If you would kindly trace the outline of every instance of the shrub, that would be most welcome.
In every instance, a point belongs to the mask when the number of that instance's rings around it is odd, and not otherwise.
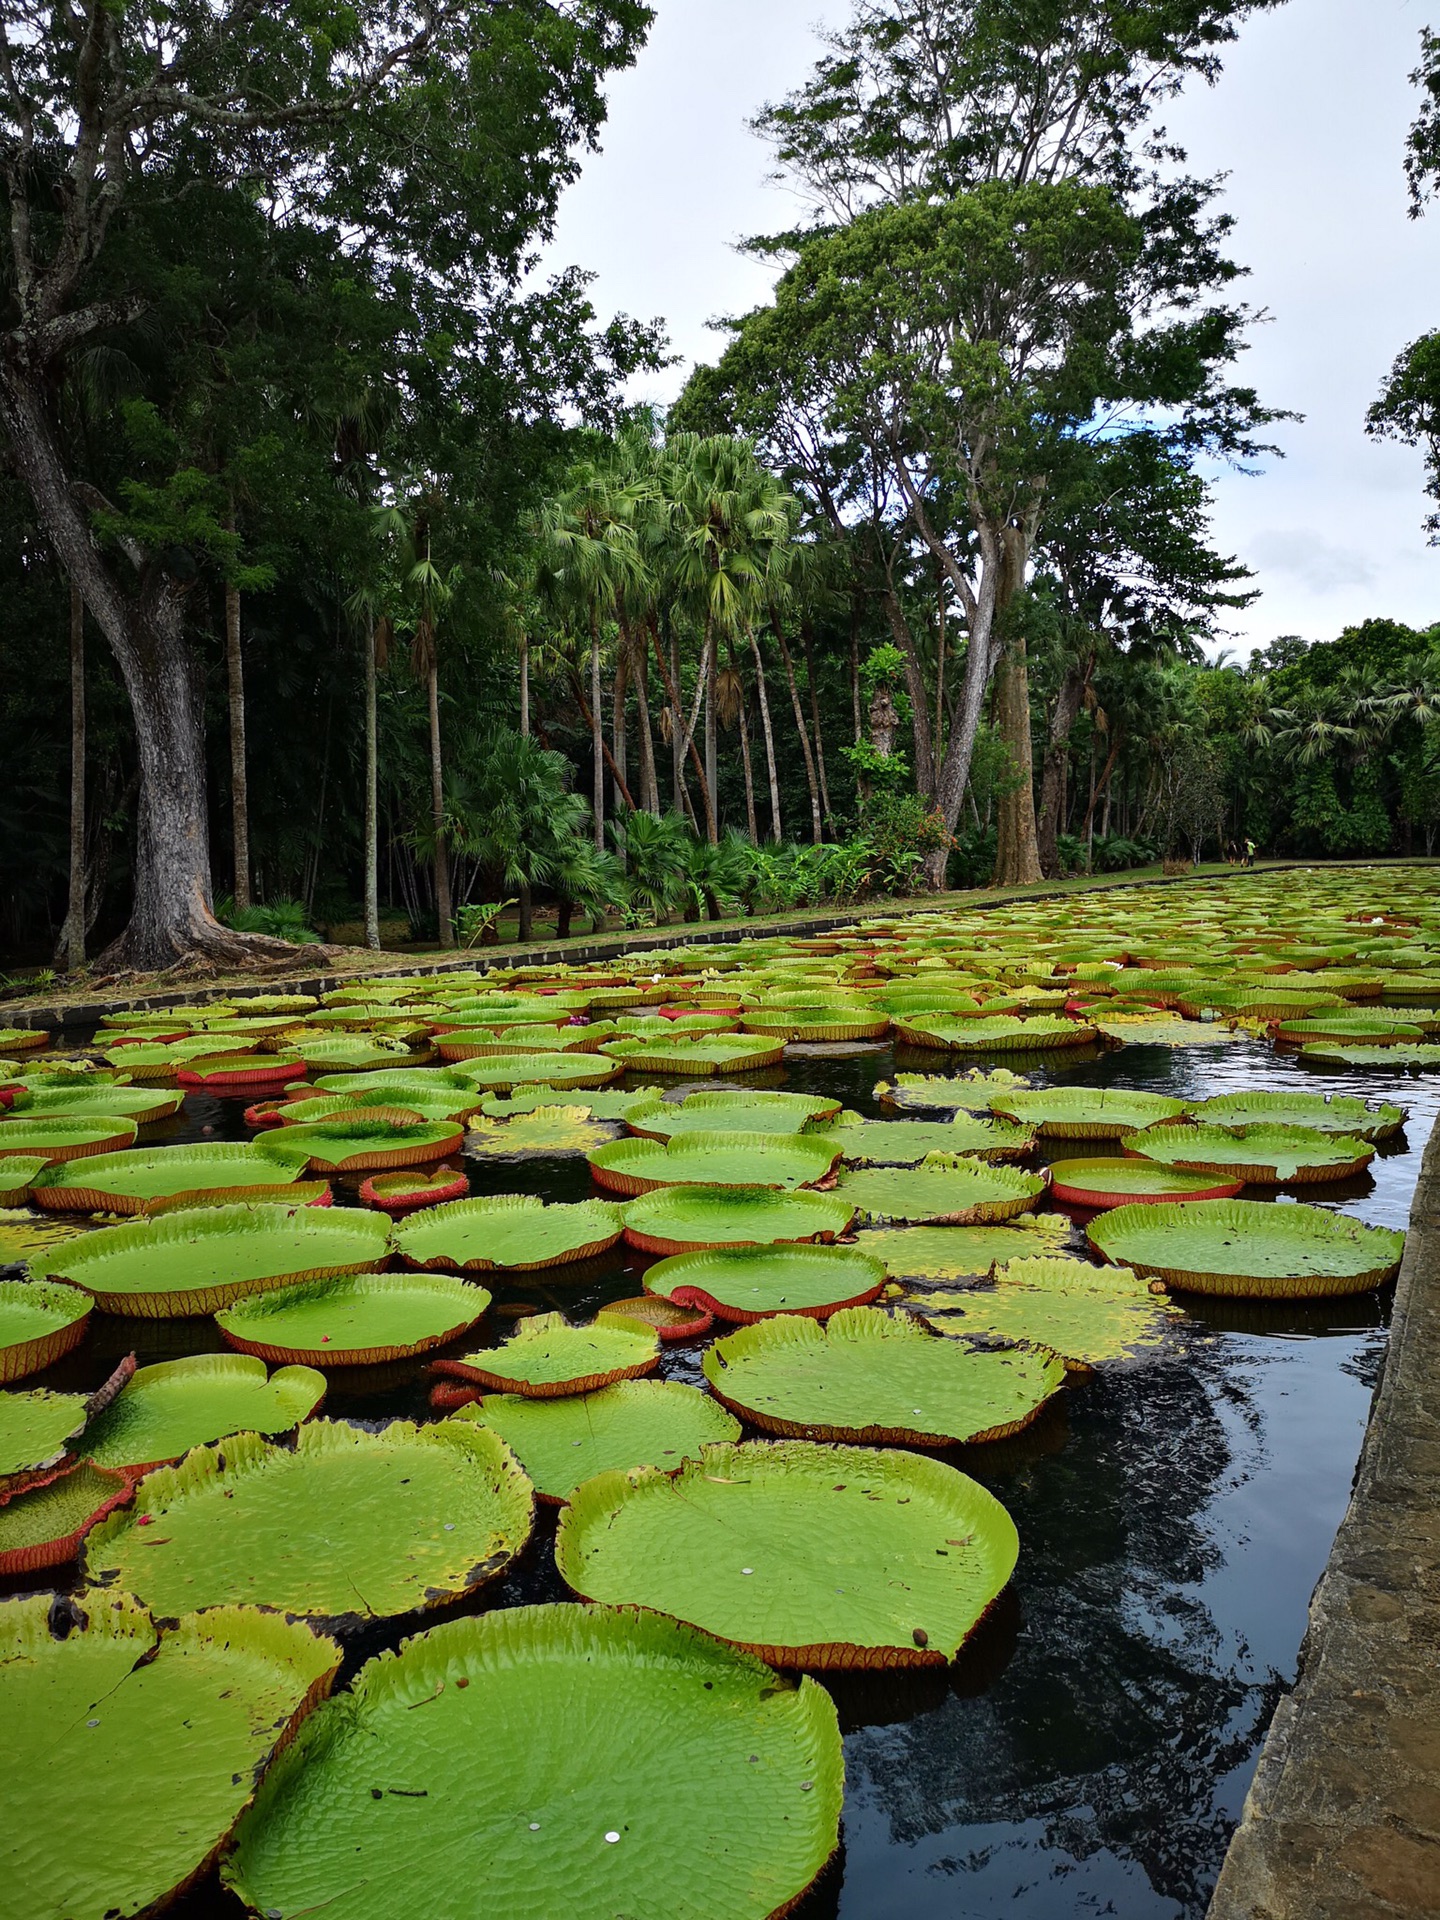
[[[299,945],[320,944],[320,936],[309,923],[309,914],[304,902],[291,899],[236,910],[232,896],[222,896],[216,903],[216,916],[224,924],[237,931],[264,935]]]

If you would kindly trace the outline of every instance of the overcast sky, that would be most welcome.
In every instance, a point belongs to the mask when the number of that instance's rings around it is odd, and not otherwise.
[[[1216,482],[1218,539],[1253,569],[1262,597],[1232,621],[1237,652],[1289,632],[1320,640],[1373,613],[1426,625],[1440,619],[1440,551],[1426,545],[1420,454],[1366,438],[1363,415],[1399,347],[1440,321],[1440,208],[1418,224],[1407,219],[1401,155],[1417,97],[1408,84],[1423,24],[1440,24],[1440,0],[1292,0],[1280,11],[1246,25],[1219,84],[1175,104],[1166,117],[1200,171],[1228,173],[1227,204],[1238,220],[1233,251],[1252,270],[1242,296],[1268,313],[1240,370],[1268,401],[1306,416],[1276,431],[1286,456],[1249,477],[1224,472]],[[643,386],[643,397],[670,400],[696,359],[714,359],[721,343],[706,321],[759,303],[769,291],[770,272],[734,252],[737,238],[786,224],[795,204],[766,181],[768,154],[745,125],[757,107],[801,81],[815,53],[815,24],[843,22],[850,0],[656,0],[657,23],[635,69],[614,81],[603,149],[564,200],[551,260],[594,270],[599,311],[663,317],[681,364]]]

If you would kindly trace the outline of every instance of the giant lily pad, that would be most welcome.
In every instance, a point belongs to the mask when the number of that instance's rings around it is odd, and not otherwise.
[[[840,1154],[836,1138],[828,1135],[704,1132],[683,1134],[665,1143],[639,1138],[621,1140],[595,1150],[589,1157],[592,1174],[600,1185],[628,1197],[673,1185],[729,1186],[751,1188],[792,1189],[817,1183],[829,1176]]]
[[[196,1145],[138,1148],[98,1156],[78,1166],[52,1169],[37,1177],[31,1194],[36,1204],[48,1210],[141,1215],[158,1203],[181,1203],[204,1195],[224,1202],[265,1197],[299,1181],[307,1166],[303,1155],[264,1154],[255,1143],[211,1143]]]
[[[414,1216],[397,1230],[396,1244],[407,1265],[454,1272],[533,1271],[591,1259],[615,1245],[621,1234],[620,1209],[599,1200],[570,1205],[548,1204],[531,1195],[504,1195],[468,1199],[432,1208]]]
[[[1370,1290],[1395,1276],[1403,1253],[1405,1235],[1315,1207],[1230,1200],[1191,1203],[1170,1207],[1124,1207],[1100,1217],[1086,1229],[1092,1246],[1108,1260],[1130,1266],[1142,1277],[1155,1277],[1178,1289],[1228,1297],[1289,1299],[1338,1296]]]
[[[530,1316],[521,1322],[510,1338],[495,1348],[433,1363],[433,1372],[480,1386],[489,1392],[542,1399],[588,1394],[621,1381],[636,1379],[653,1371],[659,1360],[658,1336],[632,1322],[598,1320],[590,1326],[573,1326],[558,1312]]]
[[[89,1295],[72,1286],[53,1281],[33,1280],[0,1280],[0,1384],[7,1385],[47,1368],[81,1344],[93,1303]]]
[[[86,1420],[87,1398],[83,1395],[58,1393],[42,1389],[0,1392],[0,1483],[10,1476],[35,1473],[58,1466],[65,1456],[68,1442],[77,1437]]]
[[[188,1058],[176,1064],[175,1079],[180,1086],[226,1094],[253,1091],[282,1086],[299,1075],[306,1064],[300,1055],[292,1053],[280,1057],[255,1053],[212,1053]]]
[[[94,1084],[81,1079],[77,1084],[58,1082],[28,1088],[23,1111],[32,1118],[48,1115],[71,1118],[115,1115],[144,1126],[172,1116],[183,1106],[184,1093],[153,1088]]]
[[[1051,1171],[1051,1197],[1062,1204],[1099,1210],[1141,1202],[1162,1204],[1201,1199],[1235,1198],[1246,1184],[1238,1172],[1229,1177],[1215,1173],[1177,1170],[1173,1166],[1144,1160],[1115,1158],[1069,1159],[1056,1162]]]
[[[1018,1536],[1007,1512],[985,1489],[947,1465],[909,1452],[781,1442],[709,1447],[672,1478],[652,1468],[599,1475],[582,1486],[561,1516],[555,1557],[571,1589],[591,1600],[648,1607],[675,1616],[783,1665],[809,1667],[891,1667],[949,1662],[1008,1581],[1018,1556]]]
[[[1028,1079],[1003,1069],[988,1073],[973,1069],[953,1077],[899,1072],[893,1082],[879,1082],[873,1090],[882,1108],[897,1112],[953,1115],[961,1111],[989,1113],[996,1095],[1006,1095],[1029,1086]]]
[[[931,1153],[956,1154],[977,1160],[996,1162],[1021,1158],[1034,1148],[1035,1134],[1030,1127],[965,1113],[950,1121],[865,1121],[838,1129],[831,1137],[840,1147],[847,1166],[916,1167]]]
[[[1178,1015],[1105,1013],[1096,1011],[1090,1015],[1092,1023],[1105,1039],[1123,1045],[1179,1047],[1233,1043],[1243,1036],[1217,1022],[1201,1023]]]
[[[538,1085],[567,1089],[603,1088],[619,1078],[622,1070],[618,1063],[600,1054],[569,1052],[514,1054],[469,1060],[457,1073],[462,1073],[467,1084],[480,1091],[507,1092],[517,1088]]]
[[[1097,1267],[1082,1259],[1019,1258],[996,1269],[994,1287],[970,1290],[938,1290],[915,1297],[914,1308],[924,1323],[937,1331],[967,1339],[1003,1339],[1056,1354],[1070,1368],[1079,1370],[1134,1356],[1160,1345],[1179,1317],[1175,1309],[1151,1290],[1155,1284],[1138,1278],[1128,1267]]]
[[[1237,1132],[1204,1126],[1154,1128],[1125,1137],[1126,1150],[1160,1164],[1210,1175],[1226,1175],[1250,1184],[1313,1183],[1349,1178],[1363,1171],[1374,1157],[1374,1148],[1354,1136],[1324,1134],[1302,1127],[1267,1125],[1247,1127]]]
[[[685,1459],[699,1458],[704,1445],[740,1439],[740,1424],[708,1395],[693,1387],[675,1382],[627,1380],[581,1396],[542,1399],[512,1394],[490,1395],[453,1415],[457,1419],[474,1419],[493,1429],[515,1453],[542,1499],[563,1503],[571,1498],[577,1486],[597,1473],[651,1465],[665,1471],[677,1470]]]
[[[301,1624],[237,1607],[160,1627],[128,1595],[92,1596],[83,1610],[45,1593],[0,1604],[0,1714],[8,1730],[0,1766],[0,1867],[7,1912],[33,1920],[107,1920],[158,1911],[216,1855],[248,1802],[268,1760],[327,1692],[340,1663],[339,1649]],[[84,1815],[56,1845],[52,1818],[57,1805],[84,1807]]]
[[[35,1180],[45,1168],[52,1164],[48,1155],[11,1155],[0,1159],[0,1207],[11,1208],[20,1206],[30,1197]]]
[[[997,1095],[992,1102],[994,1112],[1038,1130],[1045,1137],[1096,1140],[1116,1139],[1135,1130],[1178,1118],[1186,1112],[1186,1102],[1156,1093],[1082,1087],[1052,1087]]]
[[[784,1055],[784,1041],[759,1035],[741,1034],[715,1034],[691,1040],[678,1036],[671,1042],[608,1041],[603,1050],[632,1074],[652,1073],[667,1077],[703,1077],[755,1071],[779,1064]]]
[[[377,1364],[428,1353],[469,1331],[486,1312],[492,1297],[486,1289],[445,1274],[356,1273],[249,1296],[215,1316],[226,1341],[240,1351],[276,1363],[296,1362],[317,1368]]]
[[[1066,1216],[1056,1213],[1026,1213],[1003,1225],[989,1226],[892,1227],[863,1229],[854,1242],[858,1249],[881,1261],[893,1277],[906,1280],[945,1282],[988,1275],[997,1263],[1049,1251],[1066,1240],[1072,1225]]]
[[[131,1144],[137,1135],[136,1123],[118,1114],[102,1113],[72,1116],[62,1113],[26,1113],[0,1119],[0,1157],[19,1156],[26,1158],[41,1156],[50,1163],[59,1164],[83,1158],[108,1155]]]
[[[593,1119],[587,1106],[548,1105],[510,1119],[479,1118],[472,1121],[465,1142],[466,1151],[475,1158],[497,1160],[584,1155],[616,1139],[617,1126]]]
[[[0,1578],[38,1573],[74,1560],[86,1535],[114,1509],[128,1501],[133,1481],[125,1474],[81,1461],[43,1479],[27,1481],[18,1490],[0,1493]]]
[[[792,1135],[839,1114],[840,1101],[818,1096],[746,1089],[726,1089],[695,1092],[678,1103],[656,1099],[632,1108],[624,1117],[630,1132],[663,1142],[686,1133],[743,1132],[758,1134]]]
[[[767,1246],[718,1248],[680,1254],[658,1262],[643,1276],[647,1291],[681,1305],[695,1306],[724,1320],[745,1324],[776,1314],[822,1318],[842,1308],[864,1304],[876,1298],[886,1282],[883,1263],[851,1247],[776,1244]]]
[[[90,1233],[42,1256],[33,1265],[85,1289],[103,1311],[132,1317],[164,1318],[213,1313],[246,1295],[297,1281],[371,1269],[390,1252],[390,1228],[381,1216],[357,1209],[313,1210],[266,1204],[197,1209]]]
[[[1068,1018],[1042,1016],[1025,1019],[1005,1015],[953,1018],[942,1016],[922,1016],[912,1020],[896,1020],[896,1035],[909,1045],[958,1053],[1047,1050],[1090,1044],[1096,1037],[1096,1028]]]
[[[623,1213],[626,1242],[643,1251],[667,1255],[710,1248],[790,1242],[830,1241],[847,1230],[854,1218],[854,1204],[837,1194],[800,1190],[789,1192],[750,1187],[679,1186],[663,1188],[627,1203]]]
[[[706,1379],[724,1402],[767,1433],[805,1439],[940,1447],[997,1440],[1023,1430],[1064,1382],[1065,1369],[1058,1360],[1026,1351],[966,1351],[873,1307],[845,1309],[821,1326],[805,1318],[772,1319],[743,1328],[707,1349],[703,1362]]]
[[[450,1070],[396,1065],[386,1068],[348,1073],[332,1073],[318,1077],[314,1083],[315,1095],[335,1095],[366,1102],[377,1099],[381,1105],[407,1105],[410,1095],[422,1101],[439,1099],[460,1101],[468,1112],[474,1109],[482,1098]]]
[[[1255,1126],[1304,1127],[1320,1133],[1350,1135],[1372,1143],[1395,1136],[1409,1118],[1404,1108],[1386,1103],[1373,1107],[1356,1097],[1295,1092],[1246,1092],[1218,1095],[1192,1107],[1192,1116],[1204,1125],[1236,1131]]]
[[[1046,1189],[1046,1177],[945,1155],[930,1155],[918,1168],[862,1170],[843,1174],[838,1193],[869,1219],[920,1224],[978,1225],[999,1223],[1033,1208]]]
[[[503,1912],[513,1920],[613,1920],[616,1915],[703,1915],[706,1920],[767,1920],[790,1909],[836,1848],[843,1782],[842,1752],[834,1705],[813,1681],[781,1685],[773,1671],[674,1621],[650,1615],[562,1605],[508,1610],[439,1627],[366,1666],[349,1695],[320,1712],[268,1775],[223,1873],[251,1910],[263,1914],[325,1913],[326,1920],[411,1920],[416,1888],[433,1884],[444,1862],[481,1858],[487,1895],[466,1880],[449,1909]]]
[[[464,1140],[464,1127],[449,1121],[406,1121],[396,1109],[392,1117],[382,1117],[386,1110],[377,1110],[373,1118],[361,1112],[333,1121],[287,1127],[255,1142],[258,1152],[273,1154],[288,1166],[296,1154],[304,1154],[309,1170],[320,1173],[357,1173],[428,1165],[443,1160],[459,1150]]]
[[[305,1366],[286,1366],[268,1378],[264,1361],[241,1354],[201,1354],[140,1368],[106,1410],[90,1423],[84,1438],[84,1452],[99,1466],[132,1471],[178,1459],[191,1449],[244,1430],[272,1436],[287,1432],[315,1413],[326,1391],[324,1376]]]
[[[652,1103],[658,1096],[658,1089],[644,1087],[631,1091],[613,1087],[570,1091],[559,1087],[520,1087],[508,1098],[493,1094],[484,1096],[480,1110],[488,1120],[504,1120],[556,1106],[583,1108],[593,1120],[623,1122],[632,1110]]]
[[[1378,1067],[1401,1071],[1433,1071],[1440,1068],[1440,1045],[1403,1042],[1388,1046],[1357,1044],[1349,1045],[1332,1042],[1311,1042],[1302,1047],[1300,1057],[1305,1062],[1325,1067]]]
[[[347,1626],[445,1604],[474,1590],[501,1572],[528,1538],[533,1513],[530,1484],[499,1438],[482,1428],[447,1422],[420,1428],[398,1421],[377,1434],[326,1420],[301,1425],[293,1449],[277,1447],[250,1433],[193,1451],[176,1467],[160,1468],[140,1482],[134,1506],[102,1523],[86,1542],[85,1569],[91,1585],[118,1585],[169,1618],[236,1599]]]

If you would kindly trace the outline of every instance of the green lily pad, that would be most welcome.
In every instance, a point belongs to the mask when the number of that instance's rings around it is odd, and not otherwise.
[[[584,1155],[616,1139],[616,1125],[593,1119],[587,1107],[549,1105],[504,1121],[485,1117],[472,1120],[465,1142],[466,1152],[480,1159],[501,1159]]]
[[[42,1279],[0,1280],[0,1385],[7,1385],[48,1368],[82,1342],[93,1303],[89,1295],[72,1286]]]
[[[955,1154],[984,1161],[1017,1160],[1032,1150],[1035,1138],[1032,1128],[966,1113],[950,1121],[867,1121],[838,1129],[829,1137],[839,1144],[847,1166],[916,1167],[931,1153]]]
[[[887,1271],[897,1279],[923,1281],[952,1281],[972,1276],[987,1277],[997,1263],[1047,1252],[1064,1242],[1071,1230],[1069,1220],[1059,1213],[1026,1213],[1006,1224],[994,1226],[889,1227],[864,1229],[856,1236],[855,1247],[884,1263]]]
[[[1237,1171],[1226,1177],[1216,1172],[1179,1171],[1173,1166],[1145,1160],[1113,1158],[1067,1158],[1052,1166],[1051,1195],[1062,1204],[1099,1210],[1140,1202],[1164,1204],[1209,1198],[1229,1198],[1237,1196],[1246,1182]]]
[[[563,1088],[529,1087],[519,1089],[508,1099],[498,1095],[485,1095],[480,1110],[487,1119],[504,1120],[558,1106],[583,1108],[593,1120],[623,1123],[633,1109],[651,1104],[658,1096],[658,1088],[644,1088],[630,1092],[619,1088],[584,1089],[571,1092]]]
[[[916,1296],[912,1310],[933,1330],[967,1339],[1001,1339],[1056,1354],[1069,1368],[1080,1370],[1132,1357],[1160,1346],[1180,1318],[1178,1311],[1126,1266],[1097,1267],[1084,1260],[1041,1258],[1014,1260],[996,1269],[994,1287],[959,1291],[940,1290]]]
[[[86,1535],[112,1511],[129,1500],[133,1481],[123,1473],[99,1468],[84,1460],[46,1478],[22,1484],[20,1490],[0,1494],[0,1578],[32,1575],[74,1560]]]
[[[1060,1360],[1026,1351],[969,1352],[872,1307],[841,1310],[823,1326],[804,1318],[771,1319],[739,1330],[707,1349],[702,1362],[706,1378],[722,1401],[766,1432],[794,1438],[934,1447],[999,1440],[1023,1430],[1064,1383],[1065,1369]]]
[[[1090,1044],[1097,1037],[1095,1028],[1077,1020],[1043,1015],[1024,1019],[1009,1015],[972,1017],[923,1016],[894,1022],[897,1037],[909,1045],[960,1053],[1047,1050]]]
[[[532,1521],[531,1487],[510,1452],[486,1429],[446,1422],[420,1428],[397,1421],[378,1434],[321,1419],[300,1426],[292,1449],[274,1446],[252,1433],[191,1452],[178,1466],[160,1468],[140,1482],[134,1506],[102,1523],[87,1540],[84,1565],[90,1585],[117,1585],[168,1618],[236,1599],[348,1627],[449,1603],[497,1576],[525,1543]]]
[[[608,1251],[621,1238],[620,1208],[595,1199],[571,1205],[549,1204],[532,1195],[504,1195],[474,1198],[433,1207],[411,1217],[396,1232],[396,1247],[408,1265],[454,1272],[533,1271],[586,1260]]]
[[[683,1134],[701,1132],[743,1132],[793,1136],[837,1116],[842,1106],[838,1100],[817,1096],[738,1088],[697,1091],[678,1103],[658,1099],[633,1107],[624,1117],[630,1132],[662,1142]]]
[[[79,1164],[52,1168],[37,1177],[32,1192],[36,1204],[47,1209],[139,1215],[158,1202],[180,1202],[192,1196],[220,1195],[237,1200],[296,1184],[305,1172],[305,1157],[262,1152],[259,1143],[211,1143],[140,1148],[93,1156]]]
[[[662,1188],[627,1203],[623,1211],[625,1241],[643,1251],[666,1255],[717,1247],[832,1240],[847,1230],[854,1218],[854,1205],[838,1194],[799,1190],[789,1192],[755,1187],[674,1186]]]
[[[723,1319],[744,1324],[775,1315],[797,1315],[821,1318],[842,1308],[872,1301],[885,1285],[886,1271],[879,1261],[851,1247],[779,1244],[764,1246],[719,1248],[685,1253],[662,1260],[645,1272],[646,1291],[682,1305],[696,1306]]]
[[[874,1092],[881,1105],[888,1110],[952,1115],[964,1111],[988,1114],[997,1095],[1005,1095],[1030,1086],[1028,1079],[1003,1069],[988,1073],[973,1069],[953,1077],[899,1072],[893,1082],[877,1082]]]
[[[654,1370],[660,1357],[657,1334],[633,1323],[597,1321],[589,1326],[573,1326],[559,1313],[545,1313],[524,1318],[509,1339],[492,1349],[433,1363],[433,1371],[483,1387],[489,1392],[541,1399],[590,1394],[621,1381],[636,1379]]]
[[[191,1449],[245,1430],[272,1436],[287,1432],[311,1416],[324,1398],[326,1384],[322,1374],[303,1366],[284,1367],[268,1378],[264,1361],[241,1354],[203,1354],[140,1368],[107,1409],[91,1422],[84,1439],[84,1451],[98,1466],[131,1470],[177,1460]]]
[[[1054,1087],[997,1095],[992,1104],[994,1111],[1013,1121],[1035,1128],[1043,1137],[1097,1140],[1117,1139],[1136,1130],[1180,1118],[1186,1111],[1185,1101],[1158,1094],[1120,1089],[1097,1089],[1085,1087]]]
[[[0,1159],[0,1207],[13,1208],[21,1206],[32,1192],[34,1182],[44,1169],[52,1164],[48,1155],[12,1155]]]
[[[784,1040],[752,1034],[716,1034],[689,1040],[679,1035],[669,1042],[650,1043],[627,1040],[607,1042],[603,1050],[629,1073],[654,1073],[666,1077],[706,1077],[759,1070],[779,1063],[784,1057]]]
[[[118,1116],[121,1120],[132,1120],[141,1127],[175,1115],[183,1105],[184,1093],[153,1088],[96,1084],[83,1080],[75,1084],[57,1083],[29,1088],[23,1112],[35,1118],[45,1115],[75,1118]]]
[[[467,1104],[467,1110],[472,1110],[481,1097],[451,1071],[441,1068],[392,1066],[387,1068],[349,1073],[329,1073],[316,1078],[314,1085],[316,1095],[337,1095],[360,1101],[378,1097],[379,1103],[405,1105],[410,1096],[423,1100],[454,1098]]]
[[[999,1223],[1033,1208],[1046,1189],[1046,1177],[945,1155],[930,1155],[918,1168],[862,1170],[843,1174],[837,1191],[868,1219],[923,1224],[979,1225]]]
[[[86,1420],[87,1396],[38,1390],[0,1393],[0,1477],[37,1472],[56,1466],[66,1455],[68,1441],[77,1438]]]
[[[672,1619],[564,1605],[511,1610],[441,1626],[366,1666],[348,1695],[322,1710],[270,1772],[222,1872],[252,1912],[289,1915],[323,1911],[327,1920],[411,1920],[415,1888],[433,1883],[439,1863],[477,1856],[508,1920],[613,1920],[616,1915],[703,1915],[706,1920],[765,1920],[790,1910],[837,1846],[844,1767],[835,1707],[813,1680],[795,1686]]]
[[[296,1154],[303,1154],[309,1170],[321,1174],[356,1173],[425,1166],[458,1152],[464,1140],[464,1129],[455,1122],[404,1121],[398,1117],[402,1110],[377,1110],[374,1117],[352,1114],[342,1119],[310,1125],[287,1126],[260,1137],[254,1144],[259,1153],[274,1156],[289,1166]],[[382,1117],[388,1111],[397,1117]]]
[[[1250,1126],[1236,1132],[1204,1125],[1184,1127],[1160,1127],[1127,1136],[1123,1143],[1127,1150],[1159,1164],[1212,1175],[1228,1173],[1249,1184],[1312,1183],[1349,1178],[1363,1171],[1374,1158],[1374,1148],[1355,1136],[1325,1134],[1303,1127],[1268,1125]]]
[[[216,1312],[244,1296],[289,1283],[372,1268],[390,1252],[390,1227],[381,1215],[358,1209],[312,1209],[263,1204],[194,1209],[93,1232],[39,1257],[33,1266],[84,1288],[104,1312],[143,1318],[168,1318]]]
[[[1290,1092],[1240,1092],[1213,1097],[1191,1108],[1193,1118],[1200,1123],[1234,1131],[1254,1126],[1305,1127],[1320,1133],[1349,1135],[1372,1142],[1394,1137],[1403,1127],[1408,1117],[1407,1109],[1386,1103],[1373,1107],[1357,1097]]]
[[[458,1420],[473,1419],[493,1429],[515,1454],[543,1500],[565,1503],[582,1482],[601,1472],[651,1465],[665,1471],[677,1470],[686,1458],[698,1458],[704,1445],[740,1439],[741,1425],[706,1393],[681,1383],[629,1379],[585,1395],[542,1399],[511,1394],[491,1395],[451,1416]]]
[[[1440,1045],[1407,1042],[1389,1046],[1339,1044],[1331,1042],[1312,1042],[1302,1047],[1300,1057],[1306,1062],[1322,1066],[1382,1067],[1398,1071],[1433,1071],[1440,1068]]]
[[[1187,1203],[1168,1207],[1123,1207],[1098,1218],[1086,1229],[1091,1245],[1108,1260],[1132,1267],[1141,1277],[1157,1277],[1173,1288],[1227,1297],[1290,1299],[1340,1296],[1373,1289],[1395,1276],[1403,1253],[1405,1236],[1396,1231],[1368,1226],[1345,1216],[1312,1206],[1231,1200]]]
[[[8,1911],[35,1920],[107,1920],[157,1911],[204,1868],[225,1842],[270,1758],[327,1692],[340,1663],[340,1649],[302,1624],[231,1606],[160,1628],[128,1595],[92,1596],[82,1611],[45,1593],[0,1604],[0,1714],[8,1730],[0,1767],[0,1869]],[[57,1805],[84,1806],[84,1817],[59,1845],[46,1841]]]
[[[727,1186],[789,1190],[818,1183],[832,1172],[840,1153],[835,1137],[828,1135],[705,1132],[683,1134],[665,1143],[642,1138],[622,1139],[593,1151],[588,1158],[596,1182],[617,1193],[633,1196],[671,1185]]]
[[[486,1289],[446,1274],[388,1274],[363,1272],[305,1283],[247,1297],[215,1315],[223,1336],[232,1347],[273,1363],[325,1367],[381,1364],[430,1352],[467,1333],[483,1316],[493,1298]]]
[[[0,1156],[41,1157],[56,1165],[81,1158],[107,1155],[132,1144],[138,1131],[135,1122],[115,1114],[74,1115],[44,1112],[37,1114],[25,1113],[0,1119]]]
[[[470,1060],[454,1071],[462,1073],[468,1086],[482,1091],[507,1092],[517,1088],[538,1085],[567,1089],[604,1088],[619,1078],[622,1070],[618,1062],[601,1054],[556,1052],[502,1055]]]
[[[778,1664],[813,1668],[882,1667],[948,1663],[1008,1582],[1018,1557],[1018,1536],[1006,1510],[983,1488],[951,1467],[912,1453],[792,1442],[712,1446],[672,1478],[651,1468],[599,1475],[583,1485],[562,1513],[556,1546],[557,1565],[571,1590],[599,1603],[648,1607],[687,1621]]]
[[[1243,1036],[1217,1022],[1201,1023],[1178,1015],[1148,1014],[1109,1014],[1097,1012],[1090,1016],[1092,1023],[1103,1037],[1111,1041],[1129,1045],[1179,1047],[1236,1043]]]

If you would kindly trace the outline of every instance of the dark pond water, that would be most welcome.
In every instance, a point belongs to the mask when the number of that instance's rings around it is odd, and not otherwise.
[[[1112,1914],[1127,1920],[1188,1920],[1203,1913],[1277,1699],[1292,1681],[1308,1603],[1345,1506],[1386,1339],[1389,1294],[1310,1308],[1198,1302],[1171,1352],[1070,1386],[1055,1411],[1015,1441],[947,1456],[1003,1499],[1018,1523],[1023,1549],[1015,1582],[953,1670],[919,1677],[861,1676],[832,1683],[846,1735],[848,1782],[842,1856],[801,1909],[801,1920],[1054,1920]],[[1440,1085],[1389,1073],[1320,1076],[1255,1041],[1180,1049],[1131,1048],[1043,1065],[1009,1056],[970,1064],[1011,1066],[1040,1082],[1116,1085],[1198,1096],[1244,1088],[1297,1086],[1400,1100],[1413,1118],[1363,1179],[1311,1193],[1372,1223],[1404,1227],[1424,1145],[1440,1105]],[[90,1388],[135,1343],[142,1362],[220,1346],[211,1321],[143,1323],[100,1319],[85,1349],[38,1384]],[[577,1317],[639,1290],[644,1261],[631,1255],[571,1271],[564,1283],[497,1291],[496,1338],[517,1310],[556,1306]],[[872,1115],[874,1083],[897,1070],[893,1051],[880,1046],[798,1056],[764,1082],[829,1093]],[[427,1414],[423,1369],[411,1365],[335,1374],[326,1411],[364,1421]],[[591,1191],[579,1160],[471,1169],[476,1193],[524,1189],[573,1200]],[[552,1515],[489,1606],[567,1598],[551,1561]],[[195,1097],[164,1137],[244,1137],[240,1104]],[[184,1920],[234,1920],[241,1910],[211,1877],[173,1911]],[[698,1348],[667,1352],[668,1376],[699,1381]],[[394,1629],[354,1649],[359,1659],[400,1638]],[[899,1061],[900,1067],[936,1071],[937,1055]],[[417,1889],[416,1919],[441,1907]]]

